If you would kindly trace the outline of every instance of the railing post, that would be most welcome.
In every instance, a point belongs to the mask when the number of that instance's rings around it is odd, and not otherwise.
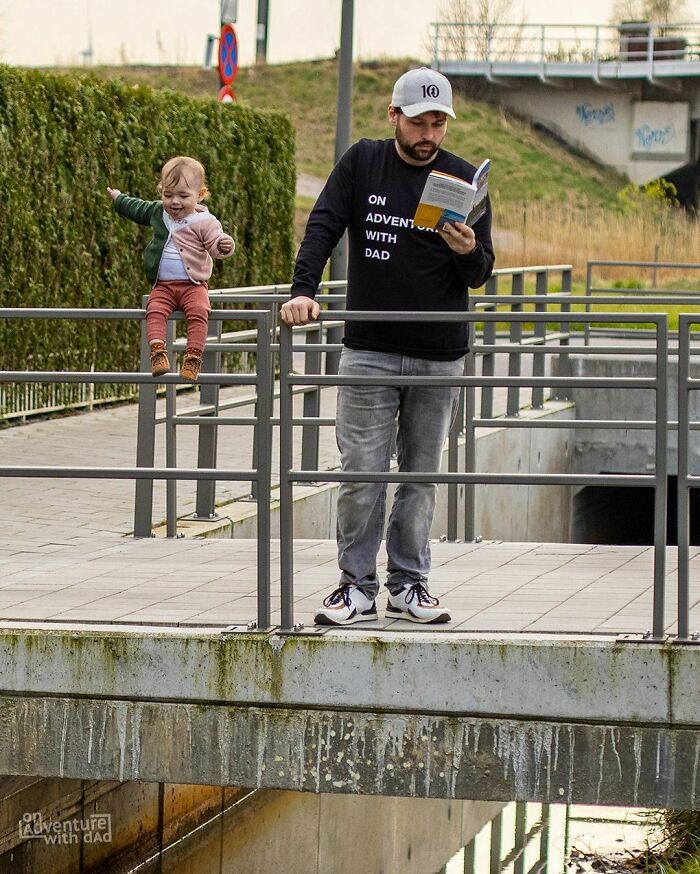
[[[663,637],[664,629],[665,561],[667,530],[667,470],[668,466],[667,451],[668,406],[667,397],[668,325],[668,316],[664,314],[656,322],[657,347],[656,364],[656,425],[655,448],[656,464],[655,479],[654,530],[654,580],[653,637],[659,639]]]
[[[461,388],[457,411],[448,436],[448,472],[453,473],[458,471],[459,463],[459,435],[461,431],[463,413],[462,390]],[[457,540],[459,489],[459,483],[450,483],[447,487],[447,540],[453,542]]]
[[[475,398],[476,386],[467,386],[465,394],[465,464],[464,468],[466,473],[474,473],[476,466],[476,446],[474,421],[476,405]],[[475,527],[476,489],[475,483],[464,483],[464,537],[466,543],[472,541],[476,538]],[[476,357],[474,352],[470,351],[467,356],[465,364],[465,375],[474,377],[476,368]],[[470,323],[472,337],[475,327],[474,322]]]
[[[550,804],[542,804],[541,811],[541,816],[542,828],[540,834],[540,850],[538,862],[540,866],[539,870],[544,872],[548,860],[549,848]],[[565,851],[567,849],[565,844]]]
[[[166,384],[166,423],[165,427],[166,449],[166,468],[177,468],[177,453],[176,449],[177,431],[175,423],[176,407],[176,384]],[[177,481],[169,478],[166,482],[166,536],[170,538],[177,536]],[[166,345],[172,362],[174,359],[173,347],[176,330],[176,323],[172,318],[167,322],[166,335]]]
[[[491,830],[489,874],[501,874],[502,848],[502,837],[503,817],[500,811],[495,818],[491,821]]]
[[[319,463],[319,426],[310,424],[302,426],[302,437],[301,470],[317,470]],[[313,388],[305,387],[303,406],[303,418],[320,417],[320,387],[316,386]],[[322,354],[320,350],[305,352],[305,358],[304,373],[319,375],[321,371]],[[312,326],[308,325],[306,333],[306,343],[320,344],[322,340],[322,323],[320,322]]]
[[[546,269],[536,273],[536,283],[535,294],[539,296],[546,296],[548,292],[548,273]],[[545,357],[543,353],[533,352],[533,377],[542,377],[545,373]],[[539,341],[538,346],[545,346],[547,324],[543,321],[537,321],[534,325],[534,335]],[[532,408],[542,409],[544,400],[544,388],[536,385],[532,390]],[[539,301],[535,303],[535,312],[546,312],[547,304]]]
[[[562,352],[559,356],[558,372],[560,376],[566,377],[571,376],[571,361],[568,352]],[[562,295],[570,295],[572,288],[572,272],[571,268],[567,268],[562,271],[562,276],[561,289]],[[559,331],[563,335],[560,339],[560,346],[567,349],[570,345],[570,322],[559,322]],[[564,387],[560,387],[555,390],[553,396],[560,400],[568,400],[570,396],[568,390]],[[571,302],[567,300],[561,303],[560,310],[561,313],[569,313],[571,310]]]
[[[272,415],[274,399],[274,384],[275,376],[273,362],[273,354],[271,346],[277,335],[277,322],[278,310],[277,305],[273,302],[269,308],[270,318],[268,321],[268,329],[270,332],[270,339],[265,348],[270,359],[268,364],[267,371],[269,375],[270,389],[268,394],[269,402],[269,408],[263,411],[263,415],[271,417]],[[257,481],[254,481],[251,485],[250,500],[257,500]],[[253,459],[257,458],[257,432],[254,432],[253,439]],[[260,399],[259,397],[254,406],[254,414],[256,417],[260,416]],[[258,323],[257,330],[260,331],[260,323]]]
[[[481,418],[491,418],[493,414],[493,395],[494,391],[492,386],[481,386]],[[483,345],[495,346],[496,341],[496,321],[487,321],[483,323],[482,340]],[[494,376],[495,370],[496,353],[488,352],[481,355],[481,371],[483,376]],[[485,295],[492,295],[497,299],[498,289],[498,276],[492,275],[486,283],[485,290]],[[488,310],[496,311],[497,307],[494,302],[493,308],[489,306]],[[471,336],[476,336],[474,331]]]
[[[525,852],[527,844],[526,835],[526,825],[527,803],[522,801],[516,802],[515,817],[514,851],[515,857],[513,863],[513,874],[525,874]]]
[[[540,62],[542,66],[544,72],[545,54],[545,49],[546,39],[545,32],[546,26],[541,24],[540,41]]]
[[[288,381],[292,368],[292,345],[293,337],[292,328],[282,324],[280,328],[280,389],[279,413],[280,417],[279,435],[280,453],[279,488],[280,507],[279,511],[280,527],[280,575],[281,597],[281,631],[292,631],[294,623],[293,583],[293,485],[290,475],[293,464],[293,427],[292,423],[293,413],[292,387]]]
[[[589,261],[588,260],[586,268],[585,306],[585,312],[588,316],[591,312],[592,280],[593,262]],[[584,326],[584,345],[590,345],[590,322],[587,321]]]
[[[516,386],[510,386],[507,390],[507,416],[513,417],[518,415],[520,404],[520,389]],[[521,377],[521,352],[517,351],[508,353],[508,377]],[[509,340],[510,344],[518,346],[522,343],[522,322],[514,321],[510,324]],[[512,275],[512,296],[522,296],[524,292],[524,274],[520,272]],[[511,304],[511,312],[520,314],[523,310],[523,304],[519,302]]]
[[[677,515],[678,575],[678,604],[677,608],[678,636],[679,640],[687,640],[689,636],[689,538],[689,490],[688,483],[690,448],[689,377],[690,347],[690,327],[692,316],[681,314],[679,318],[678,389],[678,438]]]
[[[464,874],[476,874],[475,867],[475,839],[474,837],[464,849],[464,867],[463,865]]]
[[[156,382],[145,384],[139,384],[138,401],[136,467],[154,468],[155,454]],[[153,498],[153,479],[136,479],[135,484],[134,537],[150,537],[152,532]],[[141,324],[140,369],[142,373],[150,373],[150,349],[146,335],[145,317]],[[144,308],[146,299],[144,296],[143,302]]]
[[[198,447],[197,468],[216,469],[217,462],[218,425],[203,425],[198,427]],[[210,520],[218,518],[215,507],[216,493],[216,480],[199,480],[197,481],[195,519]],[[218,416],[220,385],[206,384],[199,387],[200,402],[201,406],[211,406],[213,411],[205,416]],[[202,373],[219,373],[221,369],[221,351],[208,351],[205,344],[202,360]],[[218,319],[210,319],[207,328],[207,340],[220,341],[222,322]]]
[[[262,310],[257,325],[257,336],[256,359],[257,380],[256,389],[258,400],[255,426],[257,454],[255,458],[257,503],[256,507],[257,525],[257,552],[258,574],[257,599],[257,625],[259,631],[270,628],[271,620],[270,575],[271,501],[271,443],[272,383],[271,379],[272,359],[270,347],[272,338],[271,324],[273,316],[269,310]]]

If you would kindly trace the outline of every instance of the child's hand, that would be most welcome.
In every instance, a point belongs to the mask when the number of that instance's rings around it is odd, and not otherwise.
[[[233,240],[229,237],[222,237],[218,243],[218,251],[223,255],[228,255],[232,252],[234,247]]]
[[[107,187],[107,192],[113,201],[114,200],[121,194],[120,190]]]

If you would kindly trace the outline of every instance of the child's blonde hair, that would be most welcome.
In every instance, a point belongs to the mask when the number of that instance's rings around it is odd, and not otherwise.
[[[164,187],[175,186],[183,179],[186,184],[198,189],[201,193],[202,200],[210,195],[205,180],[205,171],[203,165],[195,159],[187,156],[175,156],[165,163],[161,171],[161,178],[158,184],[158,191],[162,194]]]

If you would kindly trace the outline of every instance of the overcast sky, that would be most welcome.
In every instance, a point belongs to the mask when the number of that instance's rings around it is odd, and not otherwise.
[[[26,65],[80,64],[82,51],[89,46],[91,30],[95,63],[202,64],[206,34],[218,32],[219,0],[0,0],[0,58],[4,63]],[[364,59],[385,56],[408,56],[429,59],[425,46],[431,22],[436,20],[443,0],[355,0],[355,25],[354,46],[356,56]],[[268,56],[270,63],[331,56],[339,43],[341,0],[269,0]],[[528,23],[609,23],[611,0],[592,0],[580,5],[563,0],[527,0],[527,13],[523,13],[524,0],[513,0],[514,22],[525,18]],[[245,66],[254,60],[258,0],[238,0],[238,20],[239,62]],[[700,0],[687,0],[688,20],[700,22]]]

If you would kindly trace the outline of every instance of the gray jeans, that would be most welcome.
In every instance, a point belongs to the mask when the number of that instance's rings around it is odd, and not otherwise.
[[[399,471],[438,471],[444,446],[457,406],[460,388],[449,386],[387,386],[347,385],[338,387],[336,435],[343,471],[379,472],[389,470],[395,419],[398,415],[397,448]],[[348,482],[339,484],[337,524],[338,558],[342,583],[356,584],[372,599],[379,593],[376,562],[384,527],[387,483]],[[388,589],[395,593],[406,583],[425,582],[431,566],[429,535],[435,507],[438,486],[433,483],[401,483],[397,487],[387,529]],[[345,375],[398,376],[462,376],[465,358],[452,361],[434,361],[388,353],[343,349],[338,373]]]

